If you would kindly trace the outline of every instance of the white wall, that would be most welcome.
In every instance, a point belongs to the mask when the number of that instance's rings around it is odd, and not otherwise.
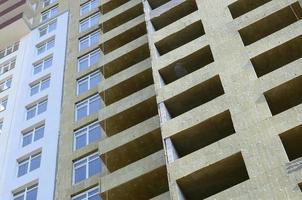
[[[7,141],[6,152],[0,149],[0,163],[5,154],[6,158],[4,167],[0,168],[3,180],[0,184],[0,200],[7,200],[12,199],[12,191],[16,190],[33,181],[38,181],[39,185],[38,190],[38,200],[53,200],[57,154],[60,116],[64,68],[65,62],[65,58],[67,31],[68,13],[64,13],[57,18],[57,27],[55,31],[40,38],[38,28],[32,31],[27,37],[22,40],[22,47],[18,54],[18,60],[13,79],[14,89],[10,92],[14,93],[16,100],[15,102],[10,101],[9,108],[14,108],[11,127],[4,130],[9,132],[6,137]],[[18,178],[17,175],[17,159],[38,149],[42,149],[42,158],[40,168]],[[25,129],[44,120],[45,120],[45,130],[43,138],[25,147],[21,146],[22,137],[21,132]],[[48,102],[47,111],[29,120],[25,120],[26,112],[25,106],[42,98],[48,95]],[[50,86],[49,88],[33,96],[29,96],[29,83],[30,83],[48,74],[51,74]],[[32,75],[32,64],[53,52],[53,63],[52,67],[36,75]],[[35,46],[42,41],[55,35],[55,47],[47,51],[40,55],[37,55]]]

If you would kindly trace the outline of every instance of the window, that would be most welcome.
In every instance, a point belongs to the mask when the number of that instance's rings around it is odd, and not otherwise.
[[[7,79],[1,82],[0,85],[0,92],[1,92],[10,88],[11,87],[12,79],[13,78],[8,78],[10,79]]]
[[[22,134],[22,147],[24,147],[42,138],[43,138],[44,134],[45,126],[43,125],[36,127],[33,129],[29,131]]]
[[[44,0],[43,2],[43,6],[44,8],[53,3],[57,1],[58,0]]]
[[[3,125],[3,120],[0,120],[0,135],[2,133]]]
[[[83,147],[100,139],[101,137],[101,128],[99,123],[97,122],[96,122],[76,131],[74,134],[74,148],[75,150],[79,149]]]
[[[19,42],[16,42],[16,43],[8,47],[7,48],[0,51],[0,59],[18,50],[19,46]]]
[[[98,25],[99,21],[99,13],[98,12],[97,14],[90,16],[80,22],[80,24],[79,31],[81,32],[85,31],[90,28],[96,25]]]
[[[6,110],[7,105],[7,101],[8,101],[7,97],[0,100],[0,112]]]
[[[49,88],[50,84],[50,77],[47,78],[42,80],[35,84],[30,86],[30,95],[32,96],[36,94],[41,91],[45,90],[45,89]]]
[[[95,95],[91,97],[80,102],[76,104],[76,119],[77,121],[80,120],[85,117],[89,115],[98,111],[101,107],[101,102],[100,97],[99,95]]]
[[[37,200],[38,186],[39,185],[33,185],[35,186],[28,187],[23,190],[20,192],[13,194],[13,200]]]
[[[98,43],[100,38],[100,33],[101,32],[97,31],[95,32],[94,32],[80,39],[79,44],[79,50],[81,51],[90,47],[93,46],[93,45]]]
[[[99,187],[95,187],[95,188],[90,189],[72,198],[72,200],[101,200]]]
[[[55,30],[57,25],[57,21],[53,21],[51,22],[45,26],[39,29],[39,31],[40,37],[41,37],[49,33],[50,33]]]
[[[44,42],[41,44],[37,45],[37,54],[39,55],[45,52],[45,51],[50,49],[54,47],[55,43],[55,39],[51,39],[51,40]]]
[[[53,58],[51,57],[49,58],[47,58],[40,62],[36,64],[34,64],[33,69],[33,73],[34,75],[39,73],[47,69],[52,66]]]
[[[100,51],[99,49],[97,50],[92,52],[80,58],[79,57],[78,64],[78,72],[83,71],[89,67],[99,62],[100,58]]]
[[[41,14],[41,22],[45,22],[46,20],[50,19],[56,15],[57,15],[59,10],[58,11],[58,6],[54,6],[56,7],[53,7],[45,11]]]
[[[101,72],[97,71],[82,78],[77,81],[77,95],[79,95],[91,89],[92,88],[96,87],[100,81],[101,80],[100,73]]]
[[[89,12],[94,9],[98,7],[99,3],[99,0],[90,0],[90,1],[82,5],[81,4],[80,13],[81,16],[88,13]]]
[[[41,152],[39,152],[39,153],[31,155],[28,157],[20,161],[18,161],[18,171],[17,176],[20,177],[34,170],[39,168],[40,167],[41,157]]]
[[[46,111],[47,109],[47,100],[45,100],[43,101],[38,103],[28,108],[27,109],[26,116],[26,120],[27,120],[31,119],[37,115],[38,115]]]
[[[97,152],[93,154],[88,156],[73,163],[73,183],[77,183],[90,177],[95,175],[100,172],[101,172],[102,167],[101,165],[101,161]]]
[[[9,71],[14,68],[15,68],[16,63],[16,59],[15,58],[11,60],[8,60],[10,61],[3,63],[5,64],[0,65],[0,74],[3,74]]]

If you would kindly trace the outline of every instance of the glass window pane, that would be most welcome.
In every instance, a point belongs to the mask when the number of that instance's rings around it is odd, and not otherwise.
[[[90,57],[90,65],[94,65],[95,64],[99,61],[100,57],[100,52],[98,51],[93,53],[92,53]]]
[[[27,109],[27,114],[26,119],[28,120],[34,117],[36,112],[36,107],[32,108],[28,110]]]
[[[85,146],[86,146],[87,143],[86,138],[86,134],[82,134],[84,135],[80,135],[76,137],[76,149],[79,149]]]
[[[91,9],[97,8],[99,4],[99,0],[92,0],[91,3]]]
[[[54,47],[55,43],[55,42],[56,41],[52,40],[48,42],[47,45],[47,50],[48,50]]]
[[[52,22],[54,23],[49,24],[48,32],[51,32],[55,30],[56,28],[57,23],[56,22]]]
[[[101,170],[101,163],[99,158],[97,159],[96,159],[92,161],[89,162],[89,167],[88,171],[89,169],[89,175],[88,173],[89,177],[90,177],[100,172]]]
[[[23,147],[30,144],[32,140],[32,133],[28,133],[28,134],[23,135],[23,139],[22,144]]]
[[[81,6],[81,10],[79,11],[81,11],[81,15],[83,15],[89,12],[90,11],[89,7],[89,3],[85,4]]]
[[[101,200],[101,198],[99,194],[96,194],[88,198],[88,200]]]
[[[89,130],[89,143],[91,143],[95,141],[96,141],[101,138],[101,129],[99,125],[95,127],[93,127],[93,128]]]
[[[26,196],[26,200],[37,200],[37,196],[38,188],[36,188],[38,187],[34,188],[28,191]]]
[[[30,167],[30,171],[32,171],[40,167],[41,157],[41,155],[39,155],[31,159]]]
[[[55,16],[58,12],[58,7],[55,7],[51,9],[51,17]]]
[[[46,35],[47,31],[47,30],[46,26],[45,28],[40,29],[40,37],[42,37],[42,36]]]
[[[22,196],[14,197],[14,200],[24,200],[24,194],[20,195]]]
[[[36,74],[42,71],[42,64],[38,64],[40,65],[36,65],[34,68],[33,74]]]
[[[99,15],[95,15],[97,16],[93,16],[90,20],[91,20],[91,27],[97,25],[99,21]]]
[[[34,141],[36,141],[42,138],[43,138],[44,134],[44,128],[45,130],[44,126],[42,127],[40,127],[35,130],[34,139]]]
[[[38,46],[37,53],[38,55],[43,53],[45,50],[45,44],[43,45],[39,47]]]
[[[45,79],[47,80],[43,80],[41,83],[41,90],[43,90],[49,88],[50,83],[50,79]]]
[[[77,108],[77,120],[79,120],[87,116],[87,106],[85,106]]]
[[[81,59],[79,62],[79,69],[77,70],[82,71],[88,68],[89,65],[88,58],[84,58],[86,59]]]
[[[11,87],[12,79],[8,79],[6,82],[6,87],[9,88]]]
[[[32,96],[38,93],[39,91],[39,85],[36,85],[31,87],[30,95]]]
[[[86,166],[81,166],[83,167],[80,167],[76,169],[75,169],[74,173],[75,173],[74,179],[75,183],[77,183],[85,179],[86,179]]]
[[[45,69],[49,68],[52,64],[52,58],[50,58],[44,61],[44,69]]]
[[[89,21],[87,20],[85,21],[80,22],[80,32],[82,32],[88,29],[89,27]]]
[[[18,177],[22,176],[26,174],[28,169],[28,162],[27,162],[20,164],[18,168]]]
[[[78,95],[79,95],[87,91],[88,89],[88,80],[86,79],[87,80],[83,80],[78,83]]]
[[[73,200],[86,200],[86,194],[84,194],[82,195],[72,199]]]
[[[98,32],[93,34],[92,34],[90,38],[91,42],[91,45],[98,43],[100,38],[100,33]]]
[[[86,39],[82,39],[80,42],[80,51],[89,47],[89,38],[84,38]]]
[[[36,113],[40,114],[46,111],[47,109],[47,101],[45,101],[40,103],[39,102],[38,108],[38,112]]]
[[[89,107],[89,114],[95,113],[95,112],[99,111],[100,107],[101,107],[100,100],[101,99],[97,99],[92,101],[91,100]]]
[[[97,86],[100,81],[101,77],[100,79],[100,73],[98,73],[96,74],[92,76],[91,75],[90,84],[90,88],[92,88],[96,86]]]

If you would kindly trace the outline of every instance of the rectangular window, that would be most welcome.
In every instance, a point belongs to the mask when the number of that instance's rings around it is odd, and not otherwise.
[[[43,0],[43,8],[44,8],[57,1],[58,0]]]
[[[38,103],[26,109],[26,120],[32,119],[34,117],[46,111],[47,109],[47,100],[45,100],[43,101]]]
[[[95,32],[94,32],[84,37],[79,40],[79,51],[81,51],[90,47],[98,43],[100,39],[100,33],[101,32],[97,31]]]
[[[80,14],[81,16],[86,14],[88,13],[99,6],[99,0],[90,0],[90,1],[86,3],[81,5],[80,10]]]
[[[18,50],[19,46],[19,41],[17,42],[16,43],[12,45],[7,47],[4,49],[0,51],[0,59],[6,56],[7,56],[12,53]]]
[[[54,6],[56,7],[53,7],[47,10],[42,13],[41,14],[41,22],[44,22],[50,19],[56,15],[58,14],[59,10],[58,11],[58,6]]]
[[[18,161],[18,171],[17,176],[20,177],[34,170],[39,168],[40,167],[41,159],[41,152],[39,152],[39,153],[31,155],[28,157],[20,161]]]
[[[100,124],[97,122],[90,124],[74,132],[74,149],[76,150],[81,148],[89,144],[99,140],[101,137],[102,133]]]
[[[37,74],[47,69],[52,66],[53,60],[53,58],[51,57],[49,58],[47,58],[40,62],[36,64],[34,64],[33,69],[33,75]]]
[[[88,54],[83,56],[80,59],[79,57],[78,64],[78,72],[84,71],[85,70],[91,66],[98,63],[100,59],[100,50],[98,50],[100,49],[96,50]]]
[[[3,125],[3,120],[0,120],[0,135],[2,133]]]
[[[8,100],[6,96],[4,99],[3,97],[0,101],[0,112],[6,110]]]
[[[90,177],[95,175],[100,172],[101,172],[102,168],[102,166],[100,158],[97,152],[93,154],[79,160],[75,161],[73,164],[73,183],[75,184],[80,182]]]
[[[76,121],[78,121],[94,113],[99,111],[101,107],[101,100],[99,95],[97,94],[76,104],[76,114],[75,112],[76,117]]]
[[[37,200],[38,189],[38,185],[33,185],[35,186],[28,187],[21,191],[17,193],[13,194],[13,200]]]
[[[29,131],[22,134],[22,147],[24,147],[42,138],[43,138],[44,134],[45,126],[43,125],[36,127],[33,129]]]
[[[38,45],[37,45],[36,49],[37,47],[37,55],[39,55],[50,49],[54,47],[55,43],[55,39],[51,39],[51,40],[44,42]]]
[[[101,80],[100,73],[99,71],[92,73],[78,80],[77,81],[77,95],[79,95],[91,89],[92,88],[96,87],[100,81]]]
[[[12,79],[13,78],[8,78],[10,79],[7,79],[1,82],[0,85],[0,92],[4,91],[10,88],[11,87]]]
[[[84,19],[85,20],[80,21],[79,32],[81,32],[85,31],[94,26],[98,25],[99,21],[100,14],[98,13],[96,14],[95,14]]]
[[[80,194],[73,197],[72,196],[72,200],[101,200],[99,187],[95,187],[93,188],[88,190]]]
[[[56,29],[57,23],[56,19],[55,21],[53,21],[49,23],[41,28],[39,30],[40,37],[41,37],[47,34],[52,32]]]
[[[0,74],[3,74],[9,71],[14,68],[15,68],[16,63],[16,59],[15,58],[8,61],[1,65],[0,66]]]
[[[42,80],[37,83],[34,83],[36,84],[30,86],[30,95],[32,96],[48,88],[49,88],[50,84],[50,77],[49,77],[47,78],[46,78]]]

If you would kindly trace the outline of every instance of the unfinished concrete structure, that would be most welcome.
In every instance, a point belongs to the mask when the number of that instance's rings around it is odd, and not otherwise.
[[[302,20],[301,1],[293,0],[101,0],[96,8],[93,0],[63,1],[59,4],[70,11],[69,32],[61,122],[56,189],[56,200],[87,199],[96,188],[104,200],[183,199],[287,199],[302,199],[300,188],[302,184],[301,158],[302,130]],[[96,88],[91,78],[97,72],[101,78]],[[99,31],[101,36],[97,43],[93,38]],[[94,162],[96,153],[100,156],[99,162]],[[85,86],[81,85],[83,80],[89,80]],[[100,48],[100,57],[95,55]],[[93,138],[96,131],[98,136]]]

